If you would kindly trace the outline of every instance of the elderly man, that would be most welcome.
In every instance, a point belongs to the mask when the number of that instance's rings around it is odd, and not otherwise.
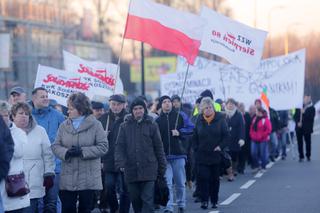
[[[8,102],[12,105],[13,105],[19,102],[26,102],[26,95],[25,90],[21,87],[18,86],[13,88],[10,91],[10,96]]]

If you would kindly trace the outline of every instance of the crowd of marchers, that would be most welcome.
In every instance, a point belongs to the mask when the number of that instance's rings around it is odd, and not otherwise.
[[[68,97],[67,108],[48,98],[47,90],[40,87],[33,90],[29,100],[23,87],[11,88],[9,100],[0,102],[0,212],[21,213],[88,213],[98,207],[102,213],[129,213],[131,207],[135,213],[151,213],[157,211],[166,213],[187,212],[186,188],[193,189],[194,202],[199,202],[199,209],[218,208],[220,184],[222,178],[235,182],[238,174],[264,172],[268,163],[278,158],[285,160],[287,156],[287,146],[296,140],[298,144],[299,162],[311,161],[311,138],[315,114],[315,110],[310,95],[305,95],[303,108],[299,109],[276,111],[272,107],[264,108],[260,99],[255,100],[251,106],[244,106],[241,101],[230,98],[224,101],[214,98],[210,90],[203,91],[195,103],[183,103],[179,96],[163,96],[151,101],[142,96],[137,97],[129,103],[124,95],[118,94],[110,96],[107,103],[92,101],[83,93],[74,93]],[[156,199],[160,181],[164,181],[168,194],[164,204]]]

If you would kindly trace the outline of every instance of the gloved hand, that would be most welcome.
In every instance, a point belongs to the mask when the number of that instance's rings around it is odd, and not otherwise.
[[[46,176],[45,174],[43,182],[43,186],[45,187],[46,191],[53,187],[54,183],[54,180],[55,176],[53,175],[48,175]]]
[[[246,142],[242,139],[241,138],[238,142],[239,146],[242,147],[245,143]]]
[[[81,147],[77,146],[73,146],[66,152],[65,159],[66,159],[74,157],[80,157],[82,155],[82,151]]]

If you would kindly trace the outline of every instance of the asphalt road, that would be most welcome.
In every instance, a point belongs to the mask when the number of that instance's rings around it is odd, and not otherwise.
[[[288,150],[288,156],[286,160],[277,159],[276,163],[268,163],[268,168],[265,173],[252,174],[251,169],[248,167],[244,175],[238,175],[234,182],[228,182],[225,178],[221,182],[218,209],[212,209],[202,210],[199,203],[194,203],[192,196],[193,190],[187,189],[187,205],[186,212],[199,213],[320,213],[320,121],[317,121],[314,128],[316,130],[312,136],[312,151],[311,162],[298,162],[298,158],[293,159],[293,153],[297,156],[297,151],[297,147],[287,146]],[[156,211],[160,213],[163,211]]]

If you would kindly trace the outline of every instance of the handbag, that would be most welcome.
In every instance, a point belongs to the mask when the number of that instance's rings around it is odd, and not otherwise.
[[[5,187],[8,197],[20,197],[25,195],[29,193],[30,191],[28,185],[25,180],[25,176],[23,172],[22,173],[13,175],[8,175],[5,180]]]
[[[158,205],[165,206],[166,206],[169,200],[169,189],[167,185],[167,183],[164,177],[158,177],[155,183],[154,199],[154,203]]]

